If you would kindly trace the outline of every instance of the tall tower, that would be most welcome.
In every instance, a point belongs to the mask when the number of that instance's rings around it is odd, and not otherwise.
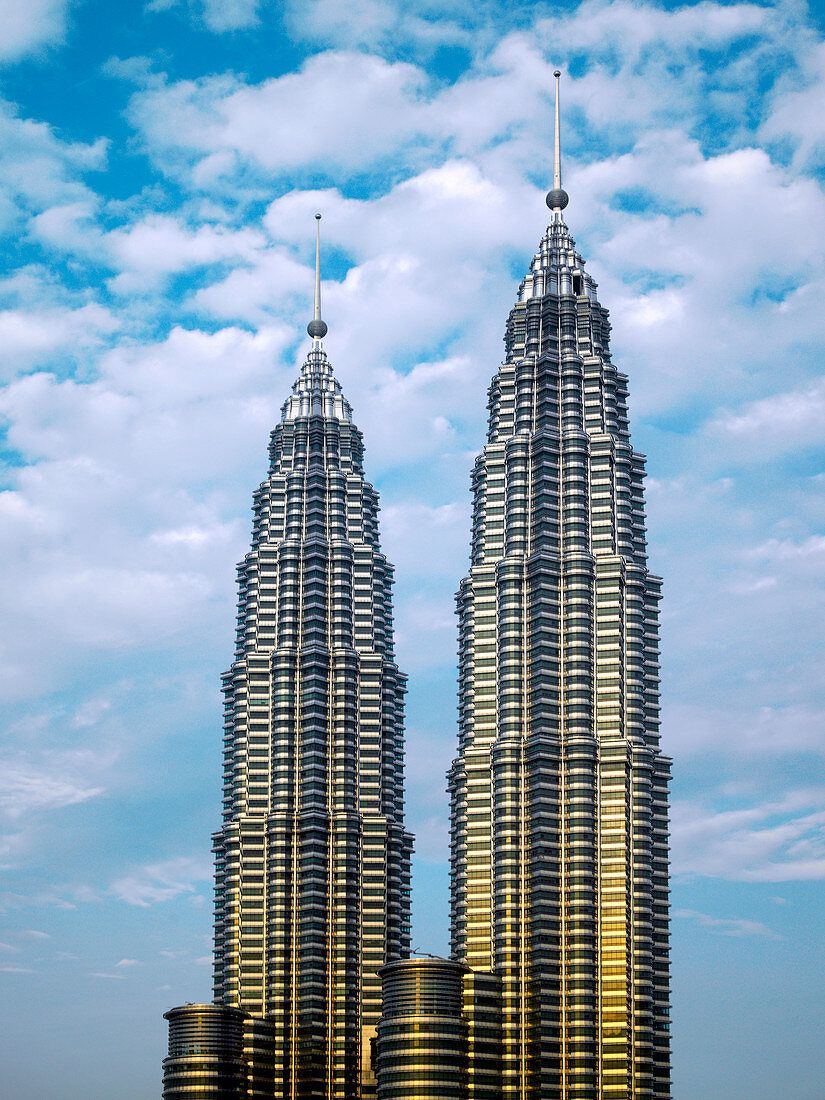
[[[507,321],[504,360],[489,389],[488,440],[472,471],[473,510],[471,567],[458,592],[460,752],[451,769],[452,948],[456,959],[477,971],[492,971],[501,982],[502,1097],[521,1100],[657,1100],[669,1097],[668,837],[667,794],[670,761],[659,751],[658,605],[661,581],[647,569],[643,491],[644,459],[629,443],[626,378],[610,360],[608,318],[562,217],[569,198],[561,185],[557,71],[554,180],[546,199],[552,217]]]
[[[252,547],[238,568],[239,592],[235,660],[224,678],[225,708],[223,825],[213,838],[216,860],[215,1003],[244,1010],[252,1021],[264,1018],[276,1097],[354,1100],[374,1094],[369,1048],[380,1013],[380,966],[408,954],[411,838],[403,824],[403,700],[406,680],[394,661],[391,592],[393,569],[379,548],[377,491],[363,478],[363,442],[321,342],[327,331],[320,312],[320,239],[316,238],[315,314],[307,329],[313,343],[271,438],[269,475],[255,494]]]

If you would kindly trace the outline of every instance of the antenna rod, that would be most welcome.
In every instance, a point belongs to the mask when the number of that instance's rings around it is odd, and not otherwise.
[[[555,129],[554,162],[553,188],[561,190],[561,164],[559,92],[560,70],[554,71],[555,83]]]
[[[314,317],[307,327],[307,332],[317,345],[326,334],[328,330],[327,326],[321,318],[320,283],[320,226],[321,214],[316,212],[316,248]]]
[[[561,185],[560,119],[559,98],[559,81],[561,73],[556,69],[554,73],[555,81],[555,123],[554,156],[553,187],[546,195],[546,204],[554,214],[553,222],[561,221],[561,211],[568,205],[569,197]]]

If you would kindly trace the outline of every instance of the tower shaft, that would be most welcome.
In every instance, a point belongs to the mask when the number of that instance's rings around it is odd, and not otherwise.
[[[239,594],[235,660],[224,678],[225,710],[223,825],[214,838],[216,864],[215,1001],[267,1020],[276,1096],[360,1098],[374,1094],[369,1047],[380,1013],[380,966],[409,952],[410,837],[403,824],[403,700],[406,680],[394,662],[391,593],[393,571],[379,547],[377,493],[363,476],[363,443],[317,335],[271,440],[269,475],[255,494],[252,548],[238,568]]]
[[[502,1096],[516,1100],[650,1100],[669,1097],[667,790],[670,762],[658,749],[658,605],[661,581],[647,569],[643,496],[644,459],[629,443],[626,379],[610,361],[608,319],[561,215],[567,196],[557,181],[548,198],[554,215],[507,323],[505,359],[490,387],[488,440],[472,471],[473,515],[471,567],[459,590],[459,754],[450,771],[453,954],[474,970],[495,972],[502,985]]]

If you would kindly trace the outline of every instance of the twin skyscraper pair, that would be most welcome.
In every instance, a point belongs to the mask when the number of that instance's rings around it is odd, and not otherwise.
[[[644,459],[629,443],[626,378],[610,360],[608,318],[561,214],[569,198],[561,186],[557,72],[554,181],[546,200],[552,216],[506,324],[505,357],[490,386],[488,440],[474,464],[471,568],[459,587],[459,729],[457,755],[448,774],[451,809],[451,960],[410,957],[411,836],[404,827],[404,675],[394,662],[391,590],[393,569],[380,549],[377,493],[364,476],[362,439],[323,346],[318,253],[311,349],[271,437],[269,474],[254,496],[253,546],[240,565],[236,655],[225,677],[223,824],[216,835],[215,1004],[172,1008],[163,1097],[407,1100],[663,1100],[670,1097],[667,788],[670,762],[659,749],[658,608],[661,581],[647,570],[643,495]]]

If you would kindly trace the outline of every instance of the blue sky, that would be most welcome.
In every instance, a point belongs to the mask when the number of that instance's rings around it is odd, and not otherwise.
[[[652,567],[663,575],[663,739],[673,756],[674,1100],[822,1100],[825,676],[820,648],[825,606],[825,309],[825,46],[822,11],[797,3],[671,5],[590,0],[578,6],[425,0],[150,0],[0,0],[0,330],[1,516],[0,978],[3,1093],[18,1100],[142,1100],[159,1095],[166,1007],[210,997],[211,832],[219,822],[220,672],[232,658],[235,565],[249,541],[251,492],[265,474],[267,437],[307,345],[315,209],[324,211],[326,346],[366,439],[368,473],[381,491],[383,544],[397,566],[398,659],[408,674],[408,807],[416,839],[414,939],[421,949],[446,949],[446,805],[443,778],[455,741],[453,594],[467,562],[470,462],[483,441],[487,384],[499,362],[505,317],[546,222],[553,68],[562,69],[567,218],[612,315],[614,356],[630,377],[633,442],[649,456],[648,507]]]

